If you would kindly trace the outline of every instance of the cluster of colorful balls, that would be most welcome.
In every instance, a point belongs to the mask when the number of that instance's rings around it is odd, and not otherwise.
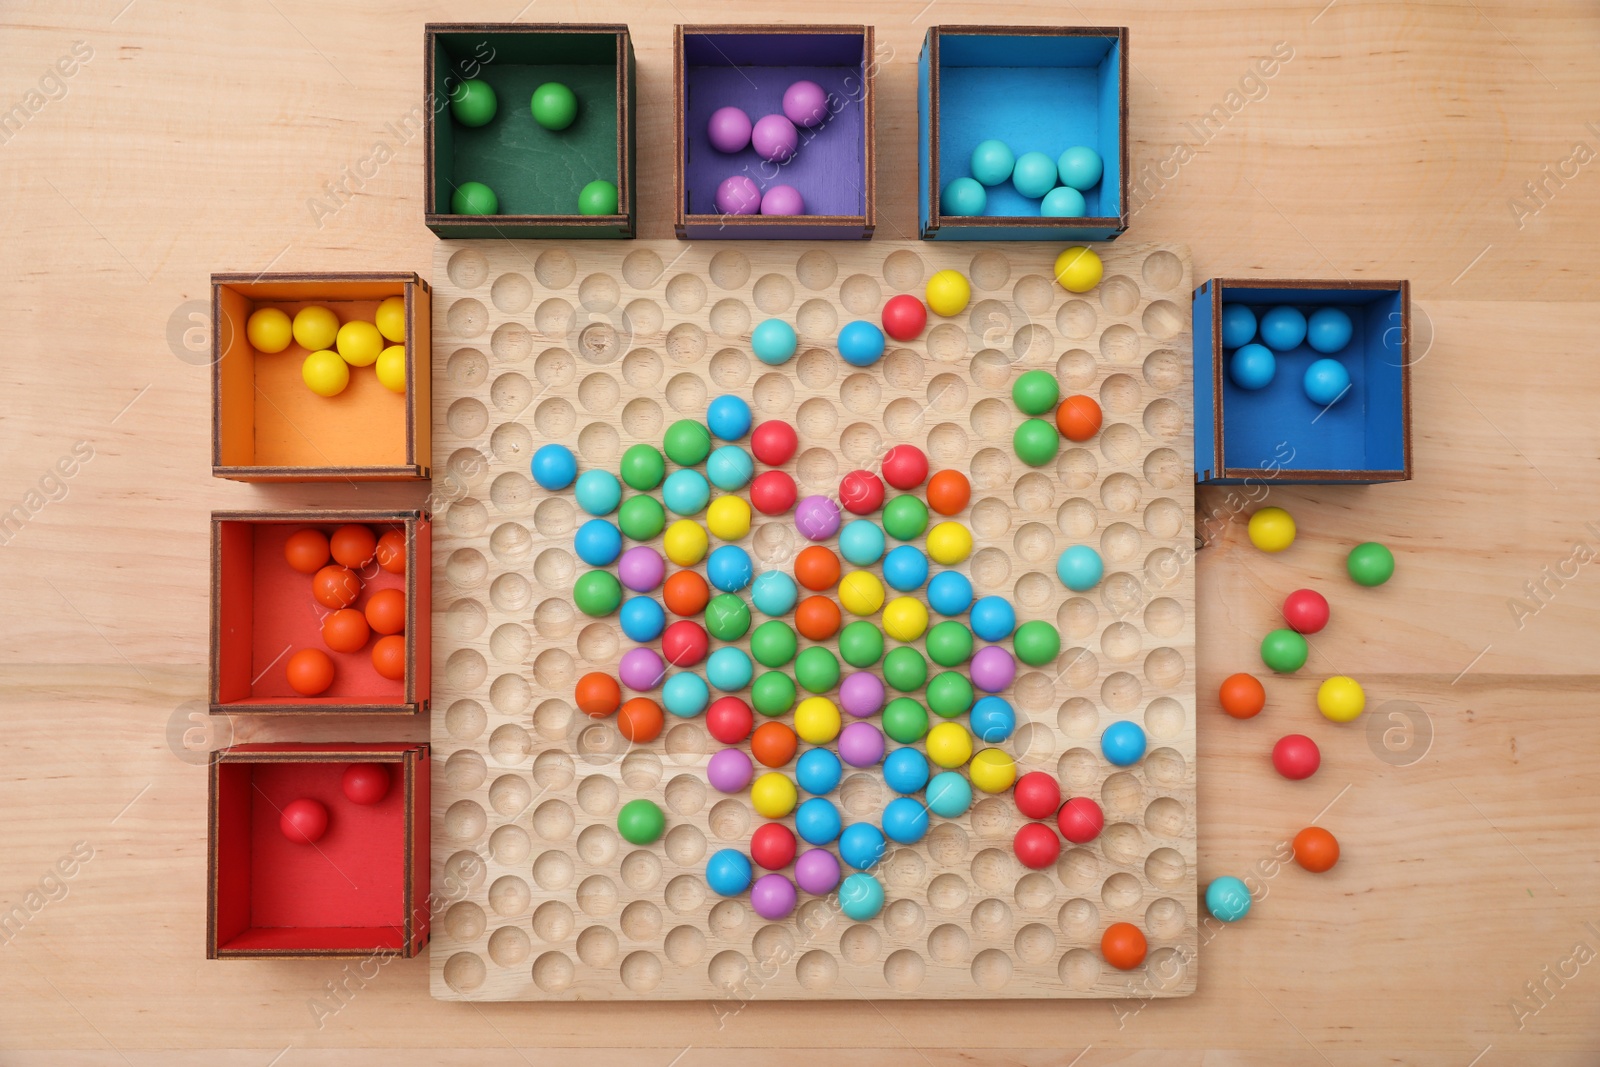
[[[1040,215],[1045,217],[1079,218],[1087,214],[1087,203],[1083,194],[1100,183],[1103,172],[1103,160],[1094,149],[1084,146],[1069,147],[1055,159],[1041,151],[1029,151],[1017,157],[1003,141],[992,139],[978,143],[970,159],[970,177],[959,177],[946,184],[940,197],[940,210],[946,216],[981,216],[985,214],[988,198],[987,189],[1009,181],[1020,195],[1040,202]]]
[[[292,316],[279,307],[261,307],[251,313],[246,324],[247,340],[256,351],[266,354],[282,353],[294,343],[307,351],[301,367],[302,381],[319,396],[332,397],[344,392],[351,380],[351,368],[373,366],[378,381],[392,392],[406,392],[406,364],[405,355],[406,313],[404,296],[392,296],[380,302],[371,321],[353,319],[342,324],[334,310],[322,305],[307,305]]]
[[[1225,304],[1222,309],[1221,333],[1224,352],[1232,350],[1228,365],[1230,381],[1242,390],[1253,391],[1268,387],[1276,377],[1278,356],[1291,354],[1304,345],[1321,356],[1307,364],[1302,376],[1302,387],[1309,401],[1325,408],[1339,402],[1351,389],[1351,375],[1344,363],[1334,357],[1348,346],[1354,333],[1351,315],[1339,307],[1319,307],[1308,316],[1298,308],[1286,305],[1271,307],[1260,314],[1243,304]]]
[[[489,83],[481,79],[466,79],[458,82],[449,93],[450,112],[455,122],[464,127],[475,128],[486,126],[495,119],[498,109],[497,95]],[[530,107],[532,120],[543,129],[558,133],[569,129],[578,118],[579,106],[577,97],[567,85],[553,81],[540,84],[532,93]],[[451,210],[457,215],[496,215],[501,212],[497,195],[486,183],[466,181],[459,184],[452,195]],[[577,210],[580,215],[615,215],[619,208],[619,193],[615,182],[598,177],[584,185],[577,195]]]
[[[295,844],[314,845],[325,836],[331,822],[327,804],[315,798],[301,797],[284,804],[280,810],[279,829],[284,838]],[[341,775],[341,792],[347,802],[361,806],[377,805],[389,794],[391,782],[390,773],[384,765],[376,763],[350,764]]]
[[[373,590],[360,609],[355,606],[365,587],[361,574],[376,567],[378,572],[403,576],[406,566],[406,541],[402,529],[386,529],[380,538],[366,525],[350,524],[338,527],[330,535],[316,528],[297,529],[284,543],[284,559],[292,570],[311,576],[312,595],[323,615],[320,636],[329,651],[347,656],[364,651],[373,634],[379,635],[370,652],[373,669],[385,679],[402,680],[406,669],[406,599],[404,591],[391,587]],[[294,651],[285,662],[286,680],[295,692],[308,697],[323,694],[334,684],[335,662],[324,649],[310,647]]]
[[[814,81],[800,80],[789,85],[782,96],[781,113],[767,114],[753,122],[742,108],[727,105],[714,111],[707,124],[707,136],[712,147],[723,154],[734,155],[751,148],[764,161],[782,166],[795,158],[800,148],[800,129],[819,128],[832,113],[827,92]],[[763,191],[748,174],[748,166],[744,172],[728,177],[717,186],[714,199],[717,210],[724,215],[749,215],[794,216],[806,214],[802,194],[790,184],[772,184]]]

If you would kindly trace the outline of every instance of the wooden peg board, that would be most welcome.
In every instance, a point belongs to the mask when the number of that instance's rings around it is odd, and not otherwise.
[[[1186,249],[1101,245],[1107,273],[1096,291],[1076,297],[1051,280],[1054,245],[998,244],[869,243],[441,242],[434,269],[435,618],[432,991],[438,998],[475,1000],[1179,997],[1194,990],[1197,976],[1191,273]],[[573,683],[588,670],[614,671],[628,643],[613,618],[587,619],[571,604],[578,511],[570,491],[546,493],[529,478],[531,452],[552,440],[572,447],[582,468],[612,469],[632,443],[659,444],[673,419],[703,419],[708,399],[725,392],[747,398],[757,419],[788,419],[802,438],[789,468],[804,494],[835,494],[840,476],[905,441],[925,448],[934,467],[967,471],[974,498],[960,518],[977,542],[964,565],[977,593],[1008,596],[1020,618],[1054,621],[1064,645],[1056,669],[1020,667],[1009,692],[1020,726],[1005,746],[1024,770],[1044,769],[1106,808],[1107,829],[1087,847],[1066,846],[1054,869],[1027,872],[1010,849],[1020,818],[1010,796],[977,794],[967,815],[935,823],[919,845],[897,847],[878,871],[889,903],[874,921],[851,923],[830,899],[806,896],[785,922],[762,921],[743,898],[718,899],[703,882],[705,858],[721,847],[745,848],[758,819],[745,796],[721,796],[704,779],[714,742],[700,719],[670,720],[659,740],[630,747],[609,720],[590,720],[572,707]],[[973,303],[865,370],[846,366],[832,346],[839,327],[856,317],[876,321],[883,302],[949,267],[972,281]],[[1064,392],[1095,396],[1106,412],[1101,434],[1035,470],[1014,456],[1012,381],[1030,367],[1054,371]],[[638,796],[657,800],[669,817],[666,837],[648,848],[628,846],[614,828],[619,805]],[[891,795],[878,773],[849,769],[834,798],[846,821],[874,821]],[[1101,961],[1100,935],[1112,921],[1134,922],[1150,940],[1146,965],[1123,973]],[[750,355],[751,327],[770,316],[794,323],[802,340],[795,360],[772,368]],[[1081,542],[1103,553],[1107,576],[1090,593],[1072,594],[1053,573],[1059,552]],[[1097,738],[1116,719],[1138,722],[1150,737],[1146,758],[1124,770],[1103,760]],[[746,545],[762,570],[799,548],[792,520],[757,516]]]

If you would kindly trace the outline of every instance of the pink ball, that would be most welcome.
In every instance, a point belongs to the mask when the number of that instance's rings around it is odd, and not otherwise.
[[[795,524],[798,531],[810,541],[825,541],[837,533],[841,520],[841,515],[837,504],[826,496],[814,495],[803,499],[796,510]]]
[[[875,765],[883,758],[885,747],[884,735],[870,723],[862,721],[851,723],[845,727],[838,737],[838,754],[843,761],[853,767],[866,767]]]
[[[859,671],[851,674],[844,679],[839,690],[839,702],[844,711],[857,718],[865,718],[879,711],[884,704],[886,694],[884,684],[878,675],[869,671]]]
[[[707,766],[707,778],[711,785],[721,793],[736,793],[745,788],[753,777],[753,765],[749,756],[738,748],[725,748],[712,755]]]
[[[786,162],[795,156],[798,146],[798,133],[793,123],[783,115],[769,114],[756,121],[751,134],[751,144],[761,157],[771,162]]]
[[[1013,657],[1001,646],[991,645],[983,648],[974,655],[969,666],[969,675],[974,686],[982,692],[997,693],[1006,689],[1014,679],[1016,667]]]
[[[747,114],[738,107],[726,106],[718,109],[712,114],[708,123],[707,132],[711,144],[718,151],[730,154],[742,151],[751,142],[752,124]]]
[[[802,853],[795,863],[795,879],[802,890],[814,895],[824,895],[833,891],[840,882],[841,869],[837,858],[825,848],[814,848]]]
[[[618,562],[618,576],[622,585],[635,592],[650,592],[660,586],[665,576],[665,561],[659,552],[647,545],[638,545],[624,552]]]
[[[790,85],[783,95],[782,108],[785,116],[798,127],[811,127],[823,121],[828,116],[827,94],[817,83],[807,80],[800,80]]]
[[[769,920],[783,919],[793,912],[797,899],[796,887],[783,874],[771,873],[758,878],[751,889],[751,905],[758,915]]]
[[[761,214],[773,216],[793,216],[805,214],[803,198],[796,188],[788,185],[776,185],[767,190],[761,201]]]
[[[758,213],[761,200],[760,192],[753,180],[743,175],[736,175],[726,179],[719,185],[715,195],[715,205],[720,213],[728,215],[746,215]]]
[[[660,655],[651,648],[641,646],[632,649],[622,656],[618,669],[618,674],[623,686],[636,691],[649,691],[660,685],[664,676],[665,666]]]

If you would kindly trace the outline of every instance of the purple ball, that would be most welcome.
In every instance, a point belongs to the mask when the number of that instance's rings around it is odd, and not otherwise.
[[[810,541],[823,541],[833,536],[840,528],[841,516],[837,504],[826,496],[815,495],[803,499],[796,509],[795,518],[796,528]]]
[[[758,213],[761,199],[760,191],[751,179],[743,175],[735,175],[726,179],[718,186],[715,196],[715,205],[720,213],[728,215],[745,215]]]
[[[622,656],[618,671],[622,685],[637,691],[648,691],[654,689],[661,684],[665,671],[665,665],[659,654],[650,648],[641,646],[632,649]]]
[[[752,124],[747,114],[738,107],[726,106],[718,109],[712,114],[708,123],[707,132],[711,145],[720,152],[731,154],[742,151],[751,142]]]
[[[714,788],[723,793],[736,793],[744,789],[753,778],[753,765],[748,755],[738,748],[725,748],[712,755],[707,766],[707,779]]]
[[[828,115],[827,94],[817,83],[807,80],[800,80],[790,85],[783,95],[782,108],[785,115],[797,127],[810,127],[818,124]]]
[[[815,895],[824,895],[834,890],[840,882],[841,870],[837,858],[824,847],[806,850],[795,862],[795,880],[805,892]]]
[[[1016,673],[1016,665],[1012,655],[1000,646],[992,645],[983,648],[974,655],[969,666],[970,679],[976,688],[987,693],[998,693],[1010,686]]]
[[[782,874],[769,873],[756,880],[751,889],[751,905],[758,915],[770,920],[783,919],[792,913],[796,905],[797,895],[794,884]]]
[[[846,712],[858,718],[864,718],[881,710],[885,700],[885,686],[879,675],[866,671],[849,674],[844,680],[839,689],[839,703]]]
[[[776,185],[767,190],[763,195],[761,203],[761,214],[775,216],[793,216],[805,214],[803,198],[797,190],[788,185]]]
[[[766,161],[784,163],[794,157],[798,147],[798,133],[793,123],[783,115],[769,114],[756,121],[751,134],[751,144],[759,155]]]
[[[837,745],[840,758],[846,763],[855,767],[868,767],[876,764],[883,758],[885,747],[884,735],[874,726],[866,722],[855,722],[847,725],[839,735]]]
[[[635,592],[651,592],[661,585],[665,576],[665,561],[659,552],[648,546],[640,545],[629,549],[623,553],[618,562],[618,577],[622,585]]]

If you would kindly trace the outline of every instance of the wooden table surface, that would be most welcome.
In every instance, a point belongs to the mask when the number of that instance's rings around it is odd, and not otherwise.
[[[1600,21],[1590,3],[1323,1],[1226,5],[817,0],[791,15],[812,22],[873,21],[886,53],[879,84],[880,235],[914,231],[915,55],[931,23],[1064,21],[1131,27],[1131,152],[1140,188],[1130,238],[1191,245],[1196,276],[1411,278],[1415,304],[1415,482],[1367,488],[1265,487],[1300,523],[1296,549],[1272,559],[1248,546],[1242,518],[1258,502],[1202,491],[1213,535],[1196,560],[1200,607],[1200,879],[1246,874],[1266,892],[1249,919],[1202,946],[1198,994],[1174,1003],[471,1005],[432,1002],[424,960],[389,963],[362,980],[337,963],[204,961],[205,747],[230,740],[226,719],[206,733],[207,513],[214,508],[418,503],[422,486],[245,486],[211,480],[205,310],[212,270],[430,269],[434,240],[421,224],[421,25],[429,20],[629,21],[638,53],[641,237],[669,237],[670,27],[677,22],[753,21],[779,12],[690,0],[387,5],[367,16],[304,0],[208,5],[109,0],[7,5],[0,34],[0,383],[0,512],[0,712],[8,741],[0,788],[0,914],[22,905],[26,920],[0,932],[0,1064],[546,1063],[540,1048],[594,1046],[593,1065],[781,1063],[874,1063],[1578,1065],[1600,1058],[1600,716],[1594,711],[1600,612],[1600,500],[1596,492],[1600,234]],[[1318,640],[1307,678],[1272,681],[1273,711],[1243,725],[1220,718],[1213,694],[1221,676],[1250,664],[1280,595],[1306,583],[1332,590],[1336,624]],[[1263,754],[1278,734],[1299,727],[1316,678],[1338,670],[1364,680],[1368,719],[1324,738],[1324,769],[1307,784],[1276,779]],[[1344,843],[1341,866],[1321,878],[1275,863],[1281,841],[1317,817]],[[1388,587],[1358,596],[1337,575],[1344,545],[1370,538],[1393,546],[1400,570]],[[313,726],[316,736],[426,738],[426,725]],[[237,720],[232,740],[270,739],[285,730]],[[354,178],[383,141],[394,159]],[[1255,63],[1276,50],[1282,61],[1264,78]]]

